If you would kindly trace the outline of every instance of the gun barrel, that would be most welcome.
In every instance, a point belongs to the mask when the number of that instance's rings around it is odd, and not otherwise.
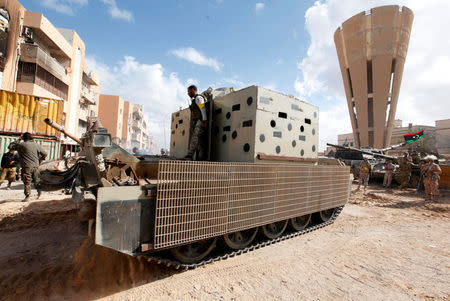
[[[81,140],[80,140],[74,136],[66,132],[64,128],[60,125],[51,120],[52,119],[46,118],[44,121],[46,124],[52,127],[58,131],[59,131],[65,135],[69,137],[79,144],[81,144]]]
[[[363,154],[370,155],[374,157],[381,158],[385,159],[396,160],[396,158],[391,156],[389,156],[382,154],[376,153],[369,151],[362,150],[357,148],[344,146],[327,143],[328,146],[331,146],[340,149],[349,150],[359,152]]]

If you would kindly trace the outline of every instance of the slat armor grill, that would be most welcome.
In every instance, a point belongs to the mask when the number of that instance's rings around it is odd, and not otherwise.
[[[349,185],[349,167],[341,166],[306,165],[294,164],[270,164],[203,162],[169,161],[159,161],[154,248],[160,249],[217,236],[311,213],[344,205],[347,201]]]

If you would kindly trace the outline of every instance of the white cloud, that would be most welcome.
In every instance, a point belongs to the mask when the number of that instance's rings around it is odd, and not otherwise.
[[[260,11],[264,9],[265,8],[265,4],[261,2],[257,2],[255,5],[255,9],[256,11]]]
[[[74,15],[74,9],[78,7],[82,7],[88,3],[88,0],[41,0],[41,4],[46,7],[54,10],[61,13],[69,15]]]
[[[256,11],[260,11],[264,9],[265,8],[265,4],[261,2],[257,2],[255,5],[255,9]]]
[[[198,85],[199,83],[197,79],[192,78],[188,78],[185,83],[187,85],[185,86],[194,85]]]
[[[145,111],[148,121],[147,127],[150,135],[154,137],[156,142],[160,147],[169,146],[170,140],[170,129],[171,113],[175,112],[181,107],[186,107],[188,103],[188,98],[186,92],[186,86],[183,84],[175,73],[166,74],[161,64],[155,64],[151,65],[138,62],[134,57],[126,56],[121,61],[111,66],[106,65],[94,57],[86,57],[87,63],[90,69],[95,71],[99,76],[101,83],[100,87],[101,93],[106,94],[120,95],[124,99],[133,103],[145,105]]]
[[[405,65],[397,110],[396,118],[403,119],[405,123],[434,125],[434,120],[450,118],[450,105],[447,99],[450,92],[450,61],[449,57],[450,49],[450,40],[442,38],[442,28],[450,28],[450,20],[446,14],[450,9],[450,2],[446,0],[435,0],[431,1],[413,0],[408,1],[398,0],[350,0],[345,2],[337,0],[317,1],[305,13],[306,29],[312,38],[306,56],[298,65],[300,74],[295,82],[295,89],[300,96],[310,98],[319,96],[325,99],[331,97],[328,107],[322,110],[321,117],[321,124],[325,122],[330,125],[321,125],[321,150],[327,141],[336,140],[335,135],[351,131],[343,85],[333,38],[334,31],[347,19],[355,14],[377,6],[397,4],[411,8],[415,16]],[[338,109],[342,116],[336,114]]]
[[[129,22],[133,22],[134,20],[133,14],[128,10],[119,8],[117,5],[116,0],[101,0],[102,2],[108,6],[108,11],[111,17],[115,19],[117,19]]]
[[[182,48],[174,50],[171,51],[171,53],[179,58],[183,59],[195,64],[200,65],[207,66],[212,68],[217,71],[220,71],[223,65],[217,59],[213,58],[209,58],[204,55],[195,49],[191,47],[187,47],[189,48]]]

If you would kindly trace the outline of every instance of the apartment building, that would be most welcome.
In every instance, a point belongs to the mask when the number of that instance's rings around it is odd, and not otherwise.
[[[27,11],[17,0],[0,0],[0,27],[3,27],[4,31],[0,30],[0,88],[4,90],[13,91],[45,98],[56,99],[63,102],[63,112],[64,128],[77,136],[81,136],[86,131],[87,117],[96,115],[98,111],[99,80],[94,72],[90,72],[85,62],[85,44],[74,30],[57,28],[41,13]],[[63,138],[63,144],[75,144],[70,138]]]
[[[100,117],[100,121],[103,127],[107,128],[112,137],[113,142],[122,146],[123,146],[123,124],[124,108],[125,102],[120,96],[114,95],[110,95],[100,94],[99,101],[98,116]]]
[[[144,106],[134,104],[128,101],[124,101],[120,96],[114,95],[109,95],[101,94],[99,104],[99,115],[102,125],[107,128],[113,137],[113,141],[129,151],[137,147],[141,152],[156,153],[157,147],[152,138],[148,133],[147,128],[147,123],[145,119]]]

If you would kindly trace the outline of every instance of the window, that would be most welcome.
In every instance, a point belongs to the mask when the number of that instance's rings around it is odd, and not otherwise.
[[[352,85],[352,82],[349,68],[347,68],[346,71],[347,71],[347,75],[349,84],[350,92],[352,98],[354,97]]]
[[[367,63],[367,81],[368,93],[373,93],[373,83],[372,66],[372,60],[368,60]]]
[[[374,115],[373,110],[373,98],[368,98],[368,127],[373,127],[373,119]]]

